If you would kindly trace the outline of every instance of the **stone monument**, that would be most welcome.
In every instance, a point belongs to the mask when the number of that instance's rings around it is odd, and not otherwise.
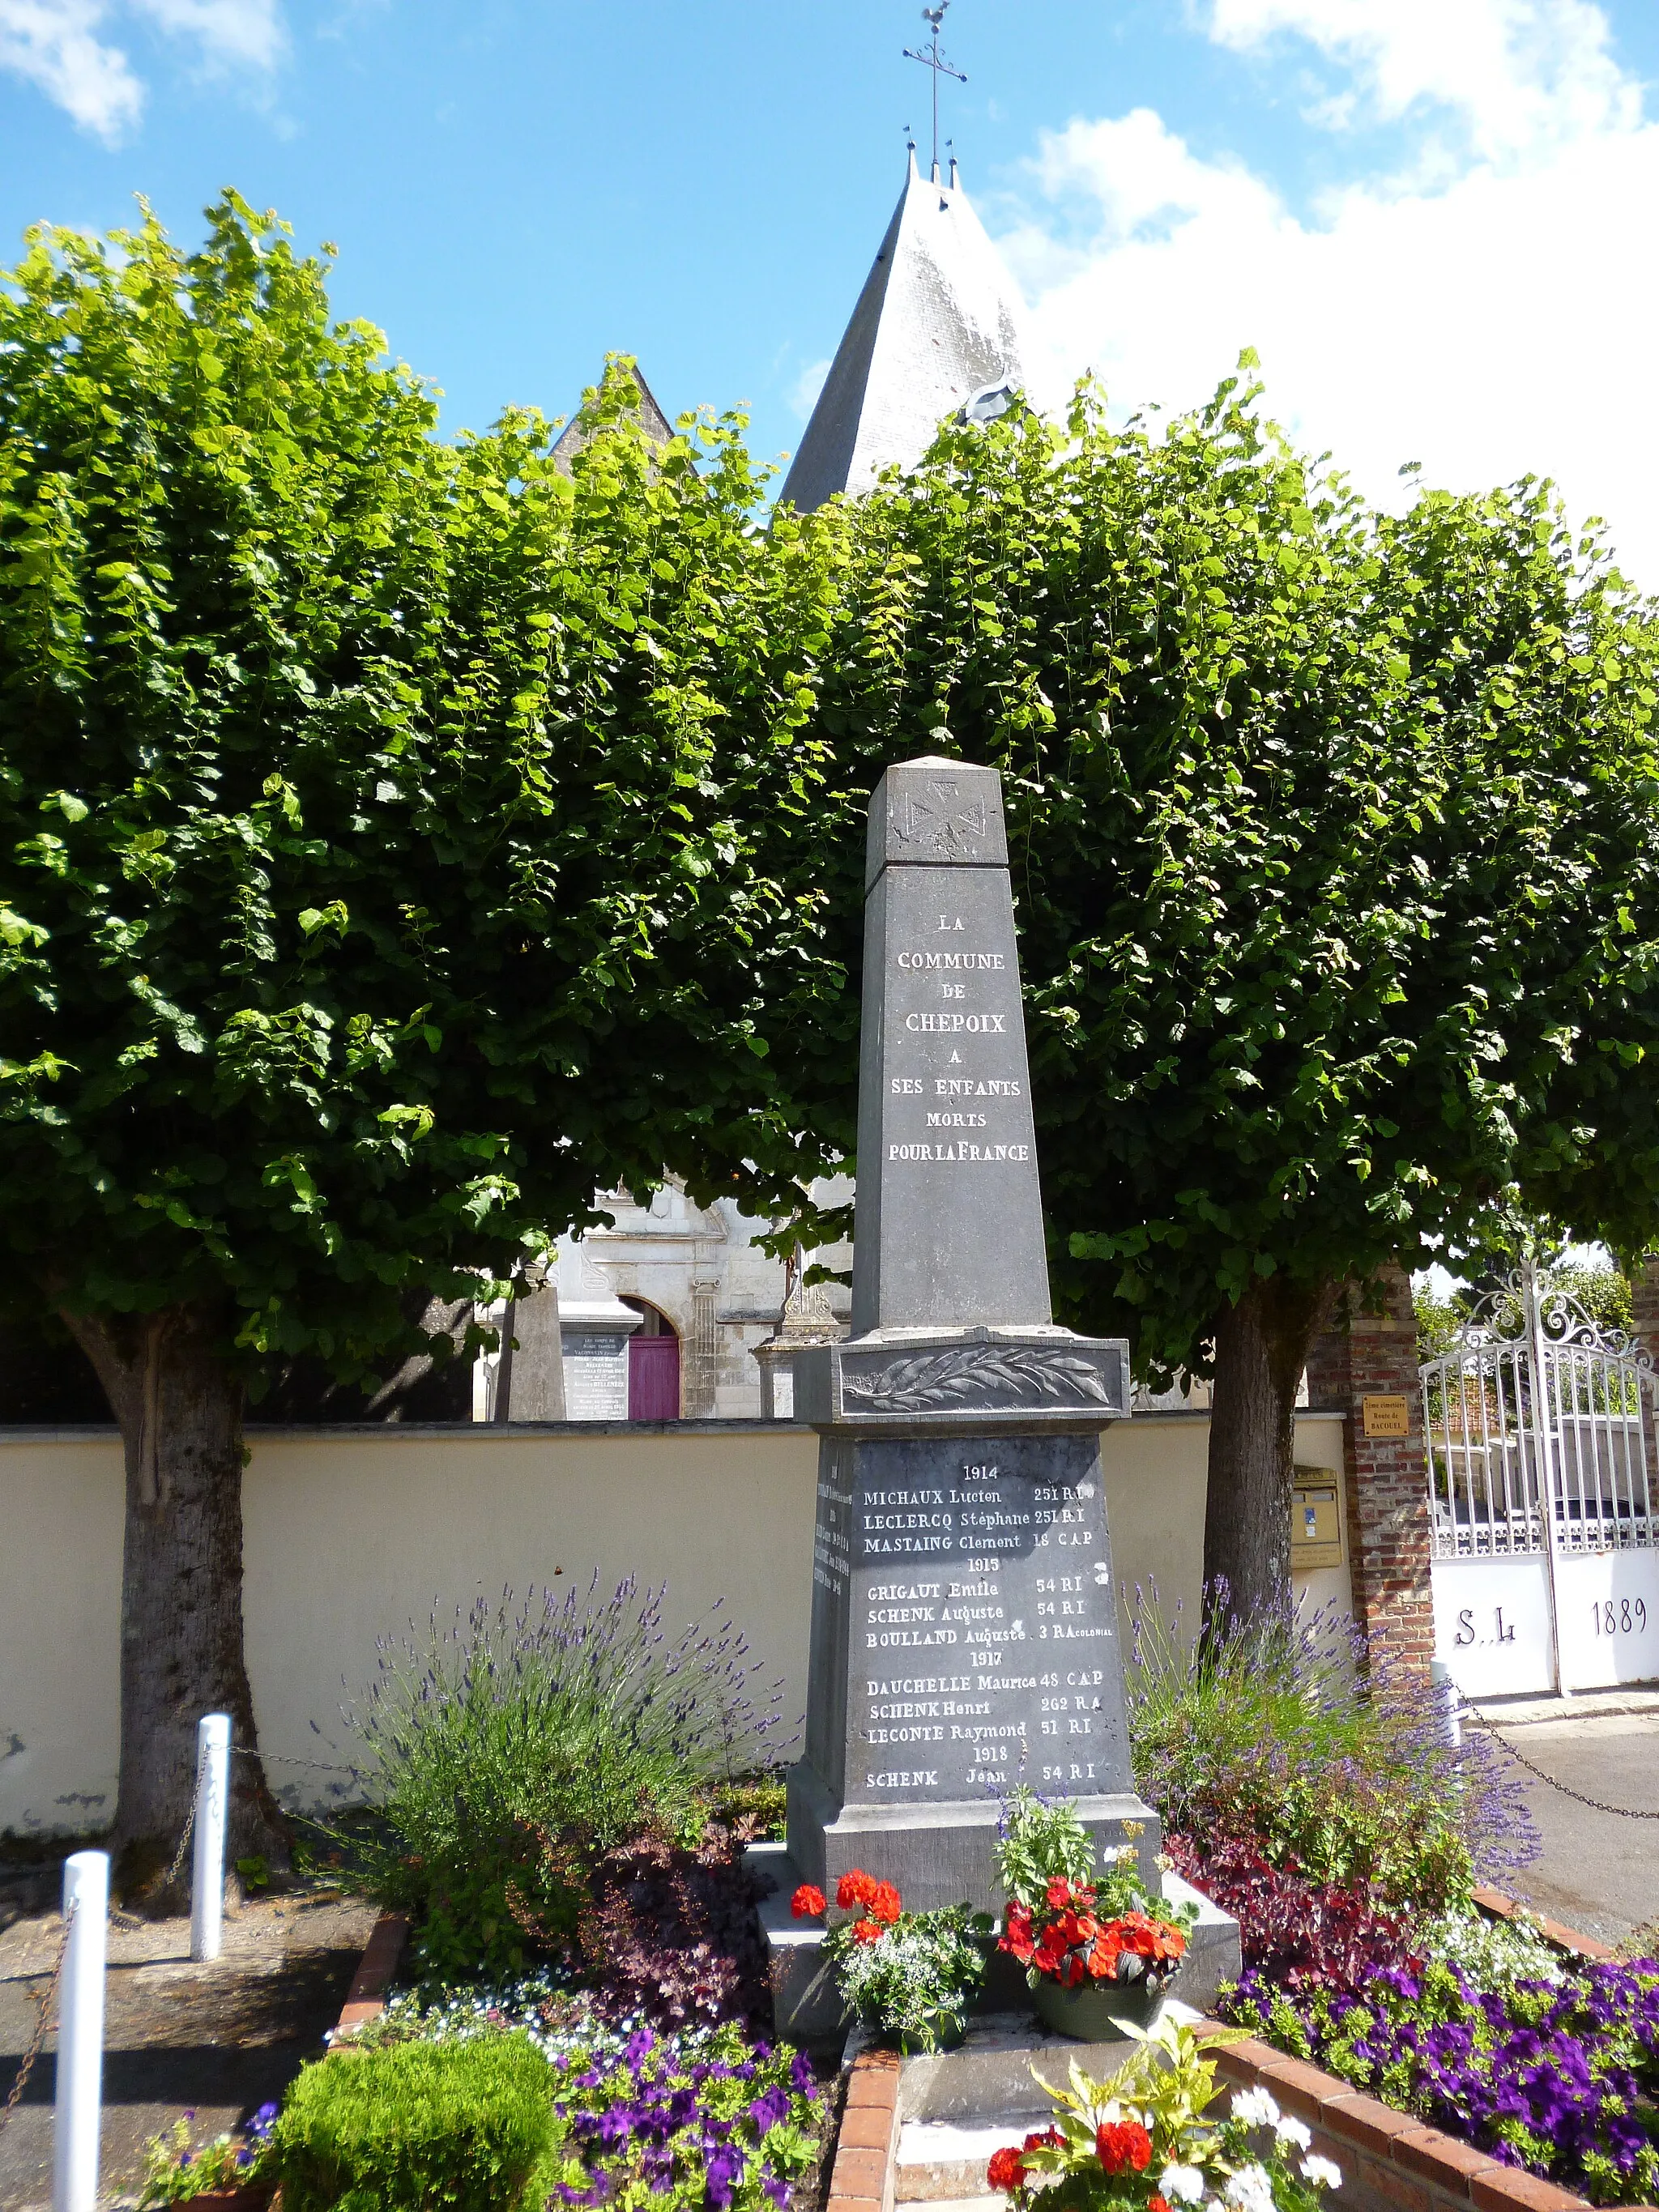
[[[994,770],[925,757],[888,769],[872,799],[868,848],[852,1335],[795,1355],[794,1417],[821,1434],[805,1750],[789,1778],[788,1856],[800,1876],[828,1889],[854,1864],[898,1883],[908,1905],[1000,1905],[992,1855],[1001,1796],[1018,1781],[1073,1801],[1098,1843],[1110,1848],[1139,1823],[1138,1851],[1152,1881],[1160,1824],[1133,1791],[1100,1447],[1102,1430],[1130,1411],[1127,1345],[1075,1335],[1052,1322],[1000,780]]]

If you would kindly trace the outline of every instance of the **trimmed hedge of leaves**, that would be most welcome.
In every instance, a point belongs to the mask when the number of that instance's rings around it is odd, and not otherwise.
[[[411,2042],[361,2051],[346,2048],[302,2071],[290,2089],[273,2136],[273,2154],[287,2212],[402,2212],[402,2208],[447,2208],[449,2212],[509,2212],[541,2204],[555,2177],[551,2162],[560,2135],[553,2099],[554,2068],[526,2035],[503,2033],[466,2042]]]

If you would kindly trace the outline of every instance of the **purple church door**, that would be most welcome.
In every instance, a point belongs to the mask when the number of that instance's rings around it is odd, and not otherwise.
[[[632,1420],[678,1420],[680,1417],[679,1339],[666,1333],[656,1335],[636,1334],[629,1340],[629,1419]]]

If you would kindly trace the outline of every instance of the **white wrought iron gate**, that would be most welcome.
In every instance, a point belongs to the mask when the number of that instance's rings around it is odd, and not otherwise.
[[[1447,1353],[1420,1368],[1433,1545],[1432,1574],[1437,1648],[1467,1697],[1589,1689],[1659,1678],[1659,1520],[1655,1514],[1655,1375],[1651,1360],[1620,1332],[1604,1329],[1527,1263],[1480,1307]]]

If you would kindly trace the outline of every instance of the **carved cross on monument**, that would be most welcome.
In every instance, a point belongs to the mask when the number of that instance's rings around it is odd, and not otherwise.
[[[1110,1842],[1136,1821],[1149,1875],[1159,1835],[1158,1819],[1133,1795],[1100,1452],[1102,1429],[1128,1413],[1127,1346],[1074,1335],[1052,1322],[1000,781],[994,770],[928,757],[890,769],[872,799],[868,851],[852,1336],[796,1355],[794,1416],[817,1427],[821,1441],[805,1755],[789,1777],[789,1855],[803,1876],[830,1888],[854,1864],[896,1881],[913,1905],[998,1902],[991,1853],[1001,1795],[1022,1778],[1046,1795],[1073,1796],[1090,1828]]]

